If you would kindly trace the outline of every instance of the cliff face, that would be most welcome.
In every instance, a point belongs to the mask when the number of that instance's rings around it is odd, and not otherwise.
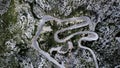
[[[40,21],[42,20],[46,21],[39,36],[38,35],[37,41],[40,49],[49,54],[55,60],[61,64],[63,63],[66,68],[95,68],[95,63],[93,55],[89,50],[90,49],[85,49],[78,46],[78,40],[81,38],[91,36],[85,41],[84,39],[81,43],[81,45],[90,48],[94,53],[96,57],[98,65],[99,68],[112,68],[116,67],[120,65],[120,51],[119,53],[120,47],[119,45],[120,41],[120,0],[1,0],[0,3],[0,68],[50,68],[54,68],[52,67],[58,68],[58,65],[55,64],[47,59],[45,55],[44,55],[33,47],[31,46],[33,42],[34,37],[35,37],[41,23]],[[75,17],[79,17],[84,16],[89,18],[92,24],[77,29],[69,30],[59,33],[58,35],[60,39],[65,39],[65,37],[80,31],[88,31],[96,33],[99,36],[97,40],[88,41],[86,41],[92,37],[93,40],[94,36],[89,33],[81,34],[80,35],[76,35],[70,39],[65,42],[60,43],[55,40],[54,37],[55,33],[60,30],[63,29],[70,27],[73,25],[77,25],[82,21],[83,24],[86,23],[87,20],[83,21],[83,18],[78,19]],[[56,49],[55,50],[51,52],[52,49]],[[55,20],[60,19],[58,20],[60,21],[55,21]],[[49,17],[45,16],[47,15],[51,17]],[[56,19],[54,20],[50,20],[52,19]],[[70,43],[66,42],[70,41]]]

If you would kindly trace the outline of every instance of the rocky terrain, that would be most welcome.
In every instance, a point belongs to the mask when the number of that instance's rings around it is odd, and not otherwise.
[[[59,65],[56,65],[55,62],[49,60],[48,58],[52,58],[57,61],[60,65],[62,65],[66,68],[97,68],[96,65],[97,62],[99,68],[119,68],[120,66],[120,13],[120,0],[0,0],[0,68],[59,68]],[[98,35],[98,39],[94,40],[88,40],[95,38],[91,34],[87,33],[76,35],[73,37],[64,42],[60,43],[55,40],[55,33],[60,30],[63,29],[70,27],[73,25],[79,24],[79,21],[77,22],[78,19],[75,17],[81,17],[83,16],[87,17],[91,20],[86,19],[82,21],[84,19],[80,18],[80,22],[84,23],[86,22],[90,22],[92,23],[83,27],[71,30],[67,30],[64,32],[58,34],[59,38],[62,39],[77,32],[84,31],[94,32],[94,33]],[[90,37],[86,40],[81,40],[81,45],[88,48],[88,49],[83,48],[79,47],[78,41],[80,38],[84,38],[89,36],[90,35]],[[40,27],[41,23],[41,20],[45,21],[45,22],[44,26]],[[32,46],[33,43],[39,46]],[[41,28],[41,32],[37,31]],[[75,18],[74,21],[70,19]],[[95,58],[97,61],[96,63],[94,60]],[[50,16],[52,17],[47,17],[46,15]],[[39,35],[35,35],[39,32]],[[32,40],[36,39],[35,42]],[[94,54],[91,53],[91,49],[92,51]],[[96,58],[92,57],[94,55]],[[55,19],[56,20],[51,20],[51,19]],[[37,37],[38,36],[38,38],[34,38]]]

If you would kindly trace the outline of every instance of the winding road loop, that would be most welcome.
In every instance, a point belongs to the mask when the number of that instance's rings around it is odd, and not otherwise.
[[[67,40],[69,40],[76,35],[84,34],[88,34],[86,35],[88,36],[80,38],[78,42],[78,45],[79,47],[87,50],[90,51],[91,55],[92,54],[96,68],[98,68],[98,65],[96,57],[93,51],[94,50],[92,50],[89,48],[81,45],[81,41],[91,41],[99,39],[98,38],[97,32],[96,34],[95,32],[88,30],[90,31],[80,31],[72,34],[68,36],[63,39],[59,39],[58,34],[61,33],[65,32],[66,31],[75,29],[83,27],[89,25],[89,29],[91,29],[91,25],[90,27],[91,23],[91,19],[90,21],[89,17],[83,16],[79,17],[75,17],[62,20],[48,15],[45,16],[44,15],[40,21],[40,23],[38,29],[38,30],[32,40],[32,45],[31,45],[34,49],[38,50],[41,54],[45,56],[48,60],[52,62],[61,68],[65,68],[64,63],[63,64],[59,64],[55,59],[51,57],[49,53],[46,52],[41,49],[40,49],[39,45],[37,41],[38,38],[41,33],[42,29],[45,24],[45,22],[46,24],[48,20],[49,21],[53,20],[60,24],[62,24],[64,21],[64,23],[68,22],[72,22],[70,21],[74,22],[75,21],[80,22],[80,23],[72,25],[72,26],[65,28],[62,29],[55,32],[54,37],[55,41],[59,43],[61,43],[70,42]]]

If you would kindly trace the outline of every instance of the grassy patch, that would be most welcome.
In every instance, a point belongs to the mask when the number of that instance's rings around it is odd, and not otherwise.
[[[11,0],[10,6],[9,7],[7,11],[7,12],[2,15],[0,15],[0,21],[1,19],[0,24],[0,34],[1,32],[0,37],[0,53],[5,51],[6,47],[5,45],[5,41],[6,41],[13,37],[13,34],[11,34],[8,28],[9,27],[10,27],[16,23],[17,21],[17,12],[15,11],[15,7],[14,0]]]

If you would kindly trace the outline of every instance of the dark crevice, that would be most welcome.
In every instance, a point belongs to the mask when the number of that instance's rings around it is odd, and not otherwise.
[[[116,37],[120,37],[120,32],[119,32],[114,36]]]
[[[33,10],[33,6],[35,3],[34,1],[33,3],[29,3],[31,11],[32,14],[34,18],[39,19],[41,19],[37,17]]]

